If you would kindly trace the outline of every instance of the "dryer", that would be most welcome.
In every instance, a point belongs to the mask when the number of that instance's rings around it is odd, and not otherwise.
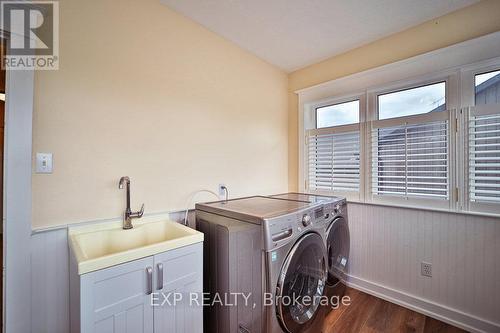
[[[345,289],[345,283],[348,273],[349,256],[350,246],[350,238],[347,209],[347,203],[345,198],[330,196],[317,195],[300,193],[283,193],[285,194],[274,195],[270,197],[291,200],[307,201],[312,204],[320,204],[323,210],[319,213],[323,214],[325,221],[325,246],[327,250],[328,262],[327,296],[343,296]]]
[[[276,333],[320,332],[324,317],[317,317],[321,307],[319,297],[324,295],[328,277],[328,262],[325,241],[326,220],[324,216],[322,203],[312,203],[306,200],[296,200],[258,196],[196,205],[197,229],[205,233],[204,263],[205,267],[204,289],[212,294],[219,292],[239,292],[247,289],[260,294],[253,296],[257,303],[246,307],[210,307],[205,309],[210,313],[204,317],[207,331],[219,333],[259,332]],[[259,230],[260,237],[255,236],[255,230]]]

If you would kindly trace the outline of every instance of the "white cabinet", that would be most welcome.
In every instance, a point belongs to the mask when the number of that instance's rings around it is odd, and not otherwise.
[[[159,254],[154,256],[155,266],[156,270],[164,274],[157,274],[157,289],[167,296],[169,303],[165,302],[164,306],[154,306],[154,333],[162,333],[179,332],[194,333],[203,332],[203,318],[202,305],[203,297],[202,292],[203,288],[202,271],[203,264],[202,251],[202,245],[200,244],[199,251],[194,251],[189,247],[181,248],[175,251],[171,251]],[[158,299],[161,303],[162,298]]]
[[[116,333],[120,332],[149,333],[190,333],[203,331],[202,298],[202,242],[96,271],[78,275],[75,259],[71,257],[71,332],[90,333]]]
[[[81,332],[111,333],[126,332],[153,333],[153,310],[148,293],[148,286],[152,277],[152,269],[154,262],[153,257],[149,257],[82,275],[80,281]],[[150,274],[146,273],[149,267]]]

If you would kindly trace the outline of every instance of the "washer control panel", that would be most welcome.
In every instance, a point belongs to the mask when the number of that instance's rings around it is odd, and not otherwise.
[[[320,233],[326,226],[326,221],[324,218],[322,205],[317,205],[317,206],[284,216],[274,219],[267,220],[264,226],[264,240],[266,248],[269,249],[278,247],[296,237],[310,230],[318,230]]]
[[[343,200],[339,202],[329,203],[325,205],[325,218],[329,218],[334,216],[331,215],[338,215],[345,214],[347,213],[346,208],[346,202],[347,201]]]
[[[271,219],[265,221],[264,226],[264,241],[266,249],[271,249],[276,248],[290,241],[306,232],[314,230],[320,233],[324,232],[328,224],[335,216],[347,213],[345,200],[326,202],[319,203],[306,209],[294,213]]]

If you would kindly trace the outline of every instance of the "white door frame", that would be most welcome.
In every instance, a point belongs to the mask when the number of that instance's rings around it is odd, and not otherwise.
[[[31,252],[32,190],[31,180],[32,174],[32,134],[34,75],[34,70],[6,70],[5,134],[4,155],[4,204],[3,237],[4,241],[3,262],[3,332],[31,332]],[[0,31],[0,36],[8,37],[8,33]]]

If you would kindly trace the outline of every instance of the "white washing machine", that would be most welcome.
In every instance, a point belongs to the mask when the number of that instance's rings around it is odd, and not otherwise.
[[[313,203],[309,201],[258,196],[196,205],[197,228],[205,233],[205,273],[204,288],[212,294],[219,292],[240,292],[246,289],[262,294],[254,299],[263,301],[248,307],[214,307],[206,309],[209,313],[205,318],[205,327],[207,332],[225,333],[279,333],[320,332],[324,318],[317,315],[320,311],[319,297],[324,295],[328,277],[328,262],[325,241],[326,220],[322,203]],[[260,237],[256,237],[247,226],[258,226]],[[257,238],[260,240],[259,251],[254,251]]]

